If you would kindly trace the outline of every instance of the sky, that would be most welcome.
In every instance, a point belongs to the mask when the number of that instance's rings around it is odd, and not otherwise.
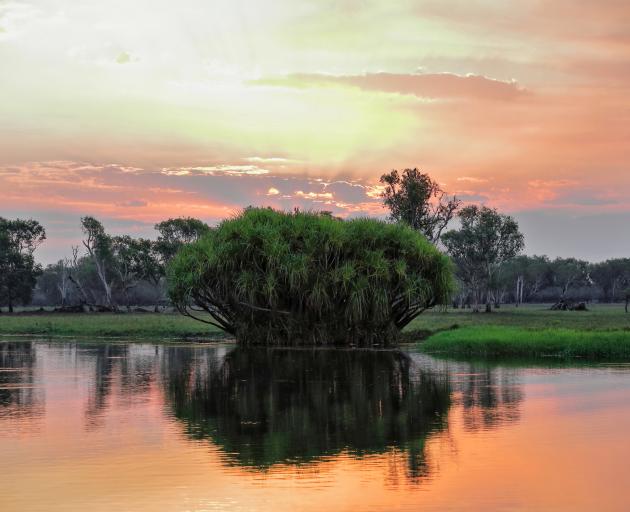
[[[527,252],[598,260],[630,255],[630,8],[626,0],[510,0],[391,0],[187,0],[180,2],[161,0],[0,0],[0,216],[38,218],[47,229],[49,239],[38,253],[46,263],[67,255],[80,238],[79,217],[89,214],[100,218],[111,232],[154,237],[153,224],[168,217],[195,216],[213,224],[249,205],[326,210],[341,216],[386,216],[379,197],[378,177],[389,170],[417,166],[467,203],[482,203],[515,216],[526,236]]]

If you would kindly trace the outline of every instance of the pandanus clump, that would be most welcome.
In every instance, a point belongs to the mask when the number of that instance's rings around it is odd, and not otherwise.
[[[198,241],[182,248],[169,267],[169,292],[174,305],[183,314],[214,325],[231,334],[243,345],[335,345],[382,346],[394,344],[403,328],[427,308],[447,303],[452,287],[451,261],[418,233],[406,226],[366,218],[341,220],[326,213],[299,212],[286,213],[267,208],[249,208],[234,218],[224,221]]]

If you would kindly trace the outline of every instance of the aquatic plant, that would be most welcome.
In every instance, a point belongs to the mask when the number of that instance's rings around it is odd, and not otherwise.
[[[249,208],[236,217],[223,222],[198,241],[184,247],[172,261],[169,271],[169,292],[174,305],[184,314],[219,327],[231,334],[242,344],[293,345],[386,345],[395,342],[401,329],[429,307],[447,302],[452,286],[451,262],[422,236],[408,227],[365,218],[344,221],[327,214],[298,212],[286,213],[269,209]]]

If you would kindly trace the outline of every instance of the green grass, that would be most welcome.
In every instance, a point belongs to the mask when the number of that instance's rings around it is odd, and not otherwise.
[[[448,329],[454,326],[462,327],[495,325],[499,326],[522,327],[530,329],[540,329],[561,328],[583,330],[609,330],[630,329],[630,314],[625,314],[623,304],[601,304],[589,305],[589,311],[580,312],[576,311],[549,311],[549,305],[536,304],[517,307],[505,305],[489,314],[483,313],[472,313],[468,310],[456,310],[450,309],[446,312],[435,310],[425,312],[410,324],[409,329],[425,329],[432,332]]]
[[[508,357],[539,358],[549,356],[564,358],[605,359],[621,359],[630,360],[630,315],[626,314],[622,305],[592,305],[587,312],[551,311],[547,305],[528,305],[520,307],[505,306],[490,314],[480,313],[474,314],[464,310],[433,311],[418,319],[411,327],[425,329],[433,334],[420,344],[421,349],[428,353],[459,357]]]
[[[14,315],[0,314],[0,335],[24,335],[28,334],[51,336],[100,337],[155,338],[214,338],[220,336],[220,330],[176,313],[122,313],[118,314],[106,313],[60,314],[56,313],[40,314],[23,314]]]
[[[475,314],[469,310],[427,311],[412,323],[406,331],[406,341],[415,343],[429,337],[421,346],[425,350],[446,355],[473,355],[482,356],[510,354],[515,356],[536,357],[543,355],[561,355],[567,357],[630,358],[630,315],[625,313],[622,305],[593,305],[588,312],[551,312],[546,305],[529,305],[521,307],[505,306],[490,314],[481,313]],[[102,313],[86,314],[32,313],[24,312],[16,315],[0,314],[0,335],[34,335],[52,337],[70,336],[83,338],[120,337],[127,339],[215,339],[221,336],[221,332],[212,327],[175,313],[124,313],[116,314]]]
[[[435,334],[421,344],[422,350],[429,353],[441,353],[445,355],[497,357],[544,357],[549,356],[566,358],[605,359],[630,359],[630,330],[584,330],[560,328],[528,329],[523,327],[491,326],[487,325],[468,327],[439,332]]]

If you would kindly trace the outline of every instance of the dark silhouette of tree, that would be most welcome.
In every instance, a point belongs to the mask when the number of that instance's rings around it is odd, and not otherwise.
[[[9,312],[13,312],[15,304],[26,304],[30,303],[37,278],[42,272],[41,266],[35,262],[34,253],[37,248],[46,238],[45,230],[36,220],[8,220],[0,217],[0,303],[8,306]]]
[[[455,196],[449,197],[441,188],[437,182],[432,180],[429,175],[415,168],[406,169],[400,173],[396,170],[381,176],[380,182],[386,186],[382,194],[385,206],[389,207],[391,219],[396,222],[404,222],[427,237],[428,240],[434,244],[438,242],[442,233],[455,214],[461,203]]]
[[[493,279],[501,264],[518,255],[524,247],[524,236],[520,233],[517,222],[510,216],[500,214],[497,210],[486,207],[468,206],[460,211],[458,215],[461,225],[461,229],[449,231],[442,236],[442,240],[448,252],[456,263],[458,276],[471,293],[475,311],[479,311],[479,304],[482,292],[485,292],[486,306],[486,311],[491,311],[491,296],[490,292]]]

